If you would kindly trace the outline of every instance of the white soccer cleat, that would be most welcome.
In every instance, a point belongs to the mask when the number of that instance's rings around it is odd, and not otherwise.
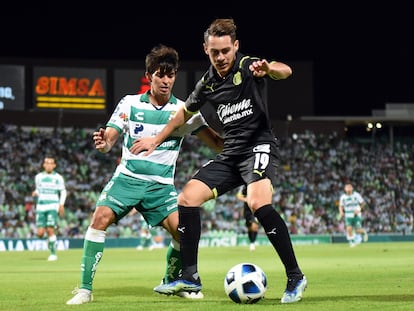
[[[201,291],[197,292],[192,292],[182,291],[174,294],[176,296],[187,299],[203,299],[204,297],[203,293]],[[164,279],[161,279],[160,285],[166,284],[164,282]],[[155,287],[154,290],[155,292]]]
[[[175,294],[177,296],[187,299],[203,299],[204,297],[203,293],[201,291],[199,292],[189,292],[183,291]]]
[[[58,259],[57,255],[55,255],[51,254],[51,256],[50,254],[47,260],[50,261],[56,261]]]
[[[75,296],[66,302],[67,305],[78,305],[91,302],[92,300],[93,302],[93,296],[91,291],[86,289],[83,289],[75,288],[72,292]]]
[[[166,284],[164,283],[154,288],[154,291],[161,294],[168,295],[175,295],[181,292],[193,292],[197,293],[201,291],[202,287],[201,283],[195,283],[187,280],[182,279],[178,279],[176,280]],[[199,278],[198,281],[199,282]]]
[[[256,248],[255,243],[251,243],[249,247],[250,251],[255,251]]]
[[[281,299],[281,303],[294,303],[300,301],[307,286],[307,280],[305,276],[303,274],[302,278],[298,279],[292,278],[293,279],[288,279],[288,282],[287,287]]]

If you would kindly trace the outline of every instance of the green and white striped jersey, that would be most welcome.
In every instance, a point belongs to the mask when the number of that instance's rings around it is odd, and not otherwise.
[[[123,136],[122,157],[115,174],[121,173],[128,176],[148,181],[158,182],[164,184],[174,184],[174,175],[176,166],[176,162],[183,139],[186,134],[195,134],[200,130],[206,127],[207,123],[200,113],[195,114],[187,123],[179,128],[148,156],[143,156],[143,152],[137,155],[132,154],[129,150],[134,140],[141,137],[155,136],[160,132],[184,102],[178,99],[172,95],[168,103],[163,106],[155,106],[150,103],[148,92],[147,93],[134,95],[126,95],[120,100],[111,117],[106,126],[115,128]]]
[[[64,179],[60,174],[54,171],[49,174],[44,171],[42,171],[35,176],[35,184],[37,196],[36,211],[41,211],[54,210],[59,211],[59,204],[64,204],[66,197],[66,190],[65,186]]]
[[[355,216],[355,210],[359,210],[358,215],[362,214],[361,213],[360,206],[364,201],[364,200],[360,194],[360,193],[354,191],[349,195],[345,193],[341,195],[339,205],[344,207],[344,213],[346,218],[351,218]]]

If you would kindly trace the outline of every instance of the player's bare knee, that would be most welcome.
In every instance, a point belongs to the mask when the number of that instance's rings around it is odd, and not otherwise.
[[[248,203],[249,207],[253,213],[253,214],[259,209],[264,206],[271,204],[271,202],[268,202],[258,198],[250,198],[250,200],[248,200]]]
[[[91,224],[90,223],[91,228],[98,230],[106,230],[107,227],[115,221],[115,217],[114,213],[109,207],[103,206],[98,206],[95,211],[92,217]]]

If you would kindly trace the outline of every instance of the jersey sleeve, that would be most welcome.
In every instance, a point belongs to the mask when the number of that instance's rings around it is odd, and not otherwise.
[[[344,204],[344,197],[345,196],[341,195],[339,201],[339,206],[343,206]]]
[[[65,181],[62,175],[58,174],[58,190],[66,190],[65,183]]]
[[[35,179],[35,187],[34,191],[38,196],[39,192],[38,190],[39,186],[40,180],[40,175],[38,174],[36,174]]]
[[[356,195],[357,200],[359,204],[365,203],[364,202],[364,200],[360,193],[355,193]]]
[[[204,103],[203,98],[203,92],[207,87],[208,89],[208,84],[210,80],[209,77],[209,72],[206,72],[198,82],[197,82],[195,87],[191,94],[188,97],[185,102],[185,108],[188,113],[193,114],[199,111]]]
[[[126,125],[128,120],[129,120],[130,110],[129,95],[127,95],[120,100],[106,125],[109,127],[111,127],[115,128],[118,132],[122,132]]]

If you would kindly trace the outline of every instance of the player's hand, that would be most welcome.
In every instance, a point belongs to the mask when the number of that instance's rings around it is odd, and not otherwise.
[[[106,148],[105,150],[107,144],[104,138],[105,130],[106,129],[100,128],[99,130],[93,133],[93,137],[95,148],[96,149],[102,152],[105,152]]]
[[[144,156],[146,156],[150,154],[155,150],[157,146],[156,139],[155,137],[143,137],[135,140],[129,150],[132,153],[136,155],[140,153],[141,152],[145,151]]]
[[[59,205],[59,208],[58,212],[60,217],[64,217],[65,214],[64,205]]]
[[[266,75],[269,70],[269,62],[268,64],[267,60],[264,59],[262,60],[254,61],[249,67],[250,70],[252,71],[254,76],[257,77],[262,77]]]

